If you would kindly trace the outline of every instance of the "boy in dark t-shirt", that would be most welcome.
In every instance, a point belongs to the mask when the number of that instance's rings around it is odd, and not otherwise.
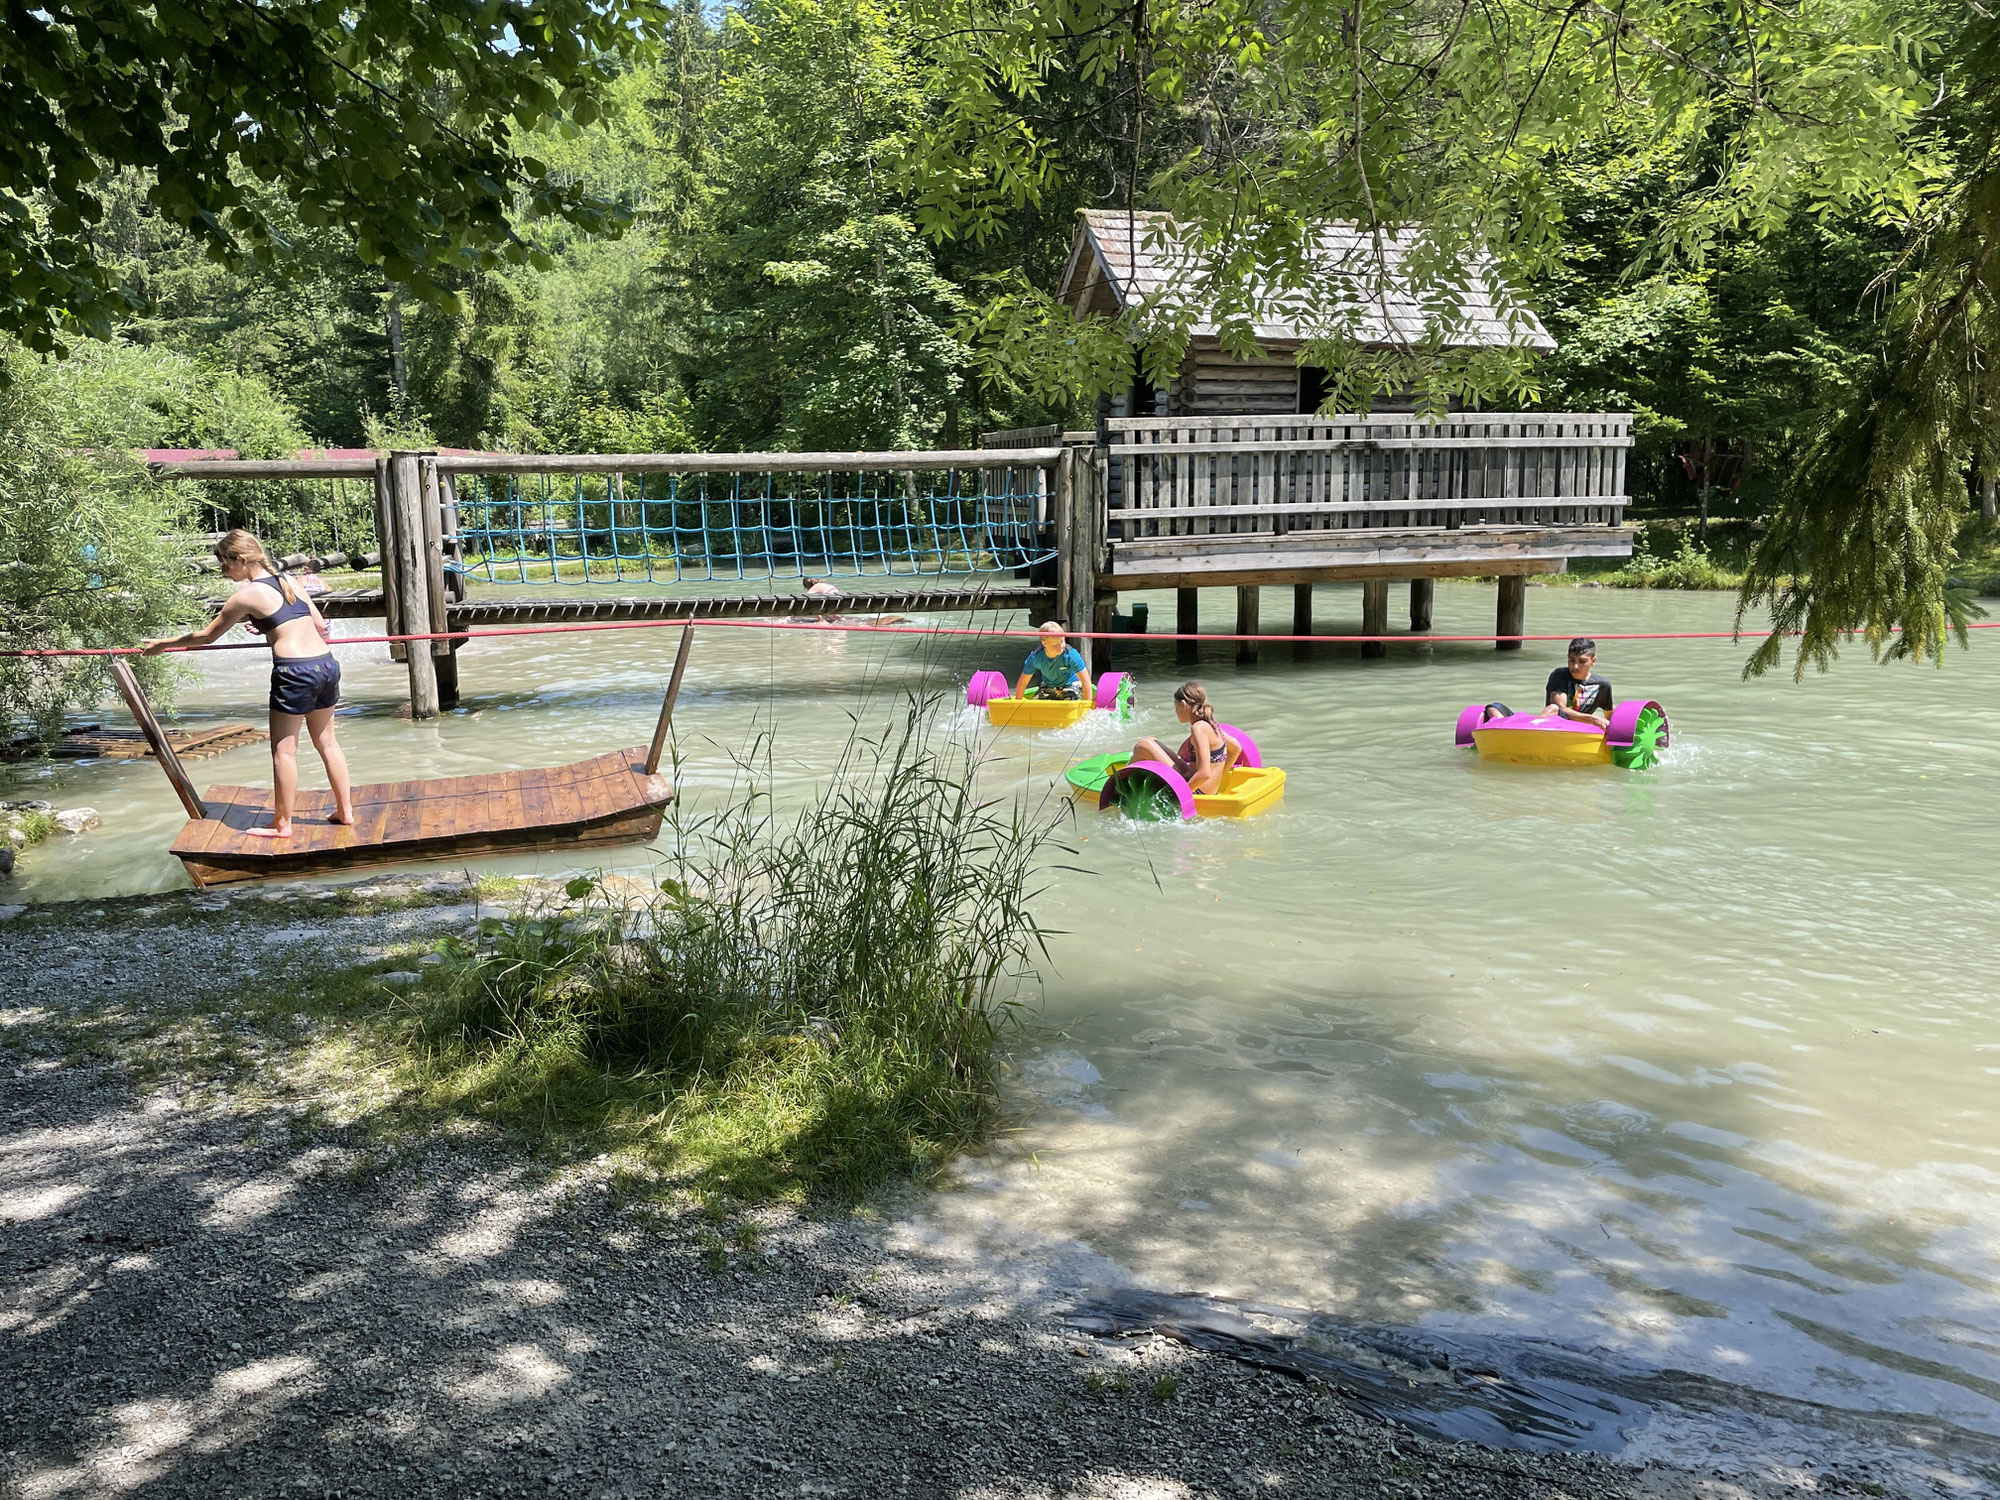
[[[1546,709],[1563,718],[1607,726],[1614,705],[1611,686],[1606,679],[1595,674],[1596,643],[1590,638],[1575,638],[1569,644],[1567,665],[1552,672],[1546,686]]]

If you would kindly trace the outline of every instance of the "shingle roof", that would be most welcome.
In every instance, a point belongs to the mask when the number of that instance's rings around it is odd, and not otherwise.
[[[1329,222],[1321,227],[1306,288],[1280,289],[1262,281],[1249,288],[1255,310],[1254,330],[1259,340],[1300,341],[1319,336],[1347,336],[1372,346],[1421,342],[1434,322],[1450,326],[1444,340],[1448,346],[1521,346],[1547,350],[1557,347],[1535,314],[1516,298],[1504,312],[1494,304],[1498,280],[1490,257],[1482,254],[1453,278],[1460,285],[1433,285],[1415,293],[1406,261],[1417,242],[1412,232],[1385,235],[1379,259],[1374,238],[1353,223]],[[1179,244],[1173,220],[1164,213],[1087,210],[1081,216],[1071,258],[1058,294],[1062,301],[1078,307],[1094,282],[1105,281],[1122,309],[1152,299],[1170,310],[1199,295],[1205,271],[1195,253]],[[1192,332],[1211,337],[1219,331],[1209,309],[1192,305]]]

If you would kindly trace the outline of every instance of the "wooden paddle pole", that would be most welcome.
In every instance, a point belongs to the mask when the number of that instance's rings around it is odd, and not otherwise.
[[[643,767],[643,773],[649,776],[657,771],[664,749],[676,701],[690,652],[694,627],[690,624],[684,627],[662,709]]]
[[[148,703],[128,663],[116,656],[108,660],[113,679],[189,817],[198,820],[208,818],[208,811]]]

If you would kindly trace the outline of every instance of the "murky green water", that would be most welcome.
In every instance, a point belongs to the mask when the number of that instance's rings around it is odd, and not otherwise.
[[[1092,1277],[1108,1262],[1150,1285],[1265,1298],[1378,1320],[1554,1337],[1842,1407],[1925,1412],[2000,1431],[2000,1032],[1989,974],[2000,909],[1986,866],[2000,840],[2000,641],[1954,656],[1945,672],[1852,662],[1808,684],[1739,681],[1742,650],[1724,642],[1608,643],[1599,665],[1621,694],[1658,697],[1674,717],[1675,749],[1652,773],[1485,766],[1449,743],[1456,710],[1479,697],[1533,703],[1560,647],[1411,646],[1366,664],[1350,648],[1270,646],[1254,668],[1211,646],[1195,676],[1291,777],[1281,809],[1247,824],[1131,825],[1090,813],[1079,830],[1089,875],[1062,873],[1044,915],[1067,931],[1038,1007],[1058,1036],[1023,1050],[1022,1130],[928,1211],[939,1233]],[[344,737],[363,780],[558,762],[644,739],[671,650],[671,631],[482,642],[463,657],[467,708],[432,727],[394,717],[401,670],[351,647]],[[703,634],[679,715],[688,795],[711,795],[729,779],[725,752],[773,724],[789,777],[823,774],[857,700],[1018,660],[1022,646],[718,630]],[[180,818],[158,770],[144,765],[59,768],[39,794],[100,809],[105,829],[32,856],[9,899],[168,888],[181,878],[163,851]],[[1142,691],[1141,723],[999,739],[999,776],[1040,787],[1071,757],[1170,729],[1171,646],[1127,651]],[[1646,631],[1726,627],[1732,604],[1722,597],[1540,590],[1529,593],[1531,630]],[[261,713],[262,656],[211,657],[185,705],[220,718]],[[1491,588],[1439,585],[1437,631],[1491,629]],[[201,782],[266,780],[262,750],[197,766]],[[1321,590],[1321,629],[1358,628],[1359,590]],[[1233,599],[1216,590],[1205,625],[1229,629]],[[1289,591],[1271,590],[1268,628],[1289,626]],[[559,869],[561,860],[522,858],[500,867]]]

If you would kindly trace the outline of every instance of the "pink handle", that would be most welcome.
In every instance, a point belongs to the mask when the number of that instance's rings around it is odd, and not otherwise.
[[[1217,728],[1228,738],[1237,742],[1240,752],[1236,765],[1249,769],[1261,769],[1263,765],[1258,747],[1246,732],[1235,726],[1227,724],[1218,724]]]
[[[1118,802],[1117,787],[1121,779],[1137,776],[1149,777],[1158,781],[1177,799],[1182,820],[1193,820],[1196,816],[1194,794],[1186,781],[1172,767],[1160,762],[1147,760],[1130,762],[1108,779],[1100,795],[1100,808],[1114,805]]]
[[[1658,703],[1650,700],[1631,700],[1617,706],[1612,713],[1606,732],[1606,744],[1623,748],[1631,746],[1638,720],[1648,708],[1659,712],[1662,722],[1662,730],[1659,743],[1663,747],[1669,743],[1665,712]]]
[[[1455,744],[1462,747],[1475,745],[1473,732],[1485,721],[1486,705],[1482,703],[1476,703],[1465,708],[1458,717],[1455,728]]]

